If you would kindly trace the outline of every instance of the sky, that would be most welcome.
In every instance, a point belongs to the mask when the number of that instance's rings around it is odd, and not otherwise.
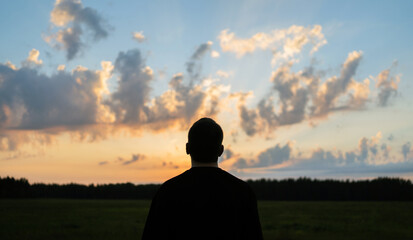
[[[210,117],[216,120],[224,130],[224,153],[219,159],[219,166],[242,179],[274,178],[279,179],[305,177],[324,179],[367,179],[385,176],[413,179],[413,60],[412,1],[107,1],[64,0],[48,1],[18,1],[5,1],[0,11],[0,27],[2,31],[0,41],[0,176],[25,177],[31,182],[58,183],[160,183],[190,168],[190,158],[185,152],[188,128],[199,118]]]

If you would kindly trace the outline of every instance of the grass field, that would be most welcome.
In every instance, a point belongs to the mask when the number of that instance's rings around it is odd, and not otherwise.
[[[15,239],[119,239],[140,239],[150,201],[136,200],[77,200],[55,199],[35,199],[31,200],[0,200],[0,240]],[[413,202],[269,202],[263,201],[258,204],[264,236],[266,240],[279,239],[413,239]]]

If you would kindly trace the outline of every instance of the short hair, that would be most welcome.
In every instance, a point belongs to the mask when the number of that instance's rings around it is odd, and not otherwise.
[[[207,162],[212,162],[216,161],[219,155],[219,151],[221,147],[223,139],[223,133],[222,129],[213,119],[209,118],[202,118],[193,124],[188,133],[188,143],[190,146],[190,150],[189,154],[198,161]]]

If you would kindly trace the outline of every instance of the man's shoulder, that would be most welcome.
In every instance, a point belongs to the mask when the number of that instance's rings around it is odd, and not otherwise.
[[[185,184],[192,184],[202,179],[206,181],[216,181],[222,184],[225,184],[240,188],[245,188],[250,189],[249,184],[228,172],[224,170],[219,168],[205,167],[196,167],[188,170],[168,180],[162,184],[162,188],[172,188],[176,186],[181,186]]]

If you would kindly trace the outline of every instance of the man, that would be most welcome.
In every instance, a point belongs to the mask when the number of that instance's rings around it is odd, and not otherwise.
[[[167,181],[162,185],[153,199],[142,237],[143,240],[156,239],[162,240],[167,239],[207,239],[211,240],[220,239],[252,239],[257,240],[262,239],[262,234],[255,195],[247,183],[220,169],[217,162],[224,150],[222,143],[223,137],[223,132],[220,126],[213,120],[209,118],[202,118],[192,125],[188,134],[188,142],[186,146],[186,152],[190,155],[192,167],[183,173]]]

